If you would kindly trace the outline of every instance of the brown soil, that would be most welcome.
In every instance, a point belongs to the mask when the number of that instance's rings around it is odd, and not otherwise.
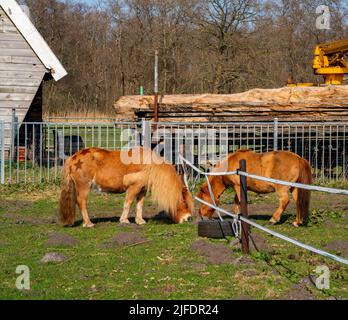
[[[136,245],[145,244],[148,240],[147,238],[137,233],[131,232],[123,232],[116,235],[107,242],[102,245],[102,247],[107,248],[115,247]]]
[[[38,225],[42,225],[53,224],[57,223],[57,219],[52,217],[53,218],[39,218],[27,216],[23,216],[12,214],[4,214],[2,217],[6,219],[12,220],[13,224],[23,224]]]
[[[284,298],[286,300],[314,300],[316,299],[315,295],[313,295],[311,288],[315,287],[314,286],[310,278],[308,277],[301,279],[298,283],[292,286],[292,287],[287,293]]]
[[[156,290],[156,291],[167,294],[169,294],[177,291],[177,287],[171,284],[167,284],[162,287],[157,289]]]
[[[15,213],[23,209],[25,209],[32,206],[34,202],[28,201],[11,200],[5,199],[1,199],[1,204],[0,208],[6,210],[6,212],[11,213]]]
[[[206,258],[207,261],[212,264],[229,264],[234,262],[233,254],[231,250],[229,248],[222,244],[216,244],[210,243],[204,240],[198,240],[192,244],[191,249],[196,252],[200,255]]]
[[[78,242],[75,238],[67,234],[52,232],[53,233],[49,233],[48,237],[47,246],[67,246],[71,247],[76,245]]]
[[[270,252],[272,251],[270,247],[267,242],[267,241],[264,237],[257,233],[254,232],[251,234],[252,238],[250,241],[250,249],[253,250],[268,252]]]
[[[50,252],[52,253],[46,253],[42,259],[41,258],[41,263],[58,262],[62,262],[68,259],[67,257],[59,253],[55,252]]]
[[[237,266],[242,265],[254,265],[256,263],[250,256],[244,255],[234,260],[233,264]]]
[[[241,273],[243,275],[247,277],[252,277],[256,276],[260,274],[260,271],[255,269],[244,269],[246,270],[242,270]]]
[[[348,241],[338,240],[334,240],[326,245],[325,248],[326,249],[334,252],[338,254],[348,258]]]

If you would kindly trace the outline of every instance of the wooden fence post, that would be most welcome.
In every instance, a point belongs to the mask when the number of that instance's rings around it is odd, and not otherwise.
[[[240,192],[241,196],[240,203],[241,214],[243,217],[248,218],[248,207],[247,200],[248,202],[247,193],[247,177],[242,175],[240,175]],[[241,225],[242,225],[241,243],[242,247],[242,252],[247,254],[250,252],[249,247],[249,234],[250,228],[249,224],[246,223],[242,221]],[[243,172],[246,172],[246,160],[244,160],[246,159],[240,160],[239,166],[239,170]]]

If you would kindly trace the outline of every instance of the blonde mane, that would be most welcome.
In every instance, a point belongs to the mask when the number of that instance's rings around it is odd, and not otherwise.
[[[151,164],[147,170],[148,176],[148,183],[147,187],[151,194],[152,200],[157,203],[160,209],[167,212],[174,218],[175,218],[177,211],[178,206],[183,200],[182,194],[183,188],[183,184],[180,178],[173,167],[166,163],[158,164]]]

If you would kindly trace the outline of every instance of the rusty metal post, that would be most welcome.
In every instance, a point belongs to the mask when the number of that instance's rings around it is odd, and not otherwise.
[[[241,197],[240,202],[241,215],[246,218],[248,218],[248,207],[247,200],[248,202],[247,193],[247,177],[240,175],[240,193]],[[246,223],[242,221],[241,225],[242,225],[241,243],[242,247],[242,252],[247,254],[250,252],[249,247],[249,236],[250,226]],[[243,172],[246,172],[246,161],[247,160],[243,159],[239,161],[239,170]]]
[[[155,53],[155,57],[154,76],[154,117],[155,127],[157,126],[158,118],[158,50],[156,50]]]

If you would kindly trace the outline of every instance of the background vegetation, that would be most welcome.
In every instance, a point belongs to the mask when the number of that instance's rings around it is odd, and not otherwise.
[[[158,48],[160,55],[160,91],[167,94],[182,93],[233,93],[256,87],[269,88],[283,86],[289,77],[297,81],[317,81],[312,72],[311,63],[315,44],[347,36],[347,2],[343,0],[232,0],[101,0],[93,5],[87,5],[78,1],[64,0],[21,0],[30,7],[32,20],[69,72],[68,76],[58,83],[48,82],[45,88],[45,110],[47,114],[88,113],[95,112],[112,113],[112,104],[119,96],[139,93],[139,87],[143,85],[146,93],[151,94],[153,89],[153,72],[154,50]],[[328,4],[331,12],[331,30],[318,30],[315,25],[317,5]]]

